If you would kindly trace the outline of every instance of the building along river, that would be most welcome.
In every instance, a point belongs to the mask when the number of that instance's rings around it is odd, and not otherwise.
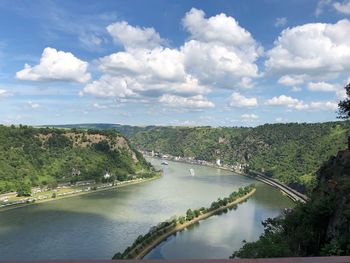
[[[183,215],[188,208],[206,207],[219,197],[224,197],[241,187],[255,182],[257,191],[248,201],[238,206],[237,210],[225,213],[219,216],[214,216],[193,226],[162,243],[144,257],[148,259],[159,258],[173,259],[180,258],[226,258],[242,245],[242,240],[255,240],[264,231],[260,222],[268,217],[277,216],[284,208],[293,206],[293,203],[276,189],[250,178],[219,169],[174,162],[169,162],[169,166],[161,166],[164,170],[164,176],[157,180],[116,189],[98,192],[6,211],[0,213],[0,260],[17,259],[110,259],[116,251],[122,251],[141,234],[145,234],[150,227],[175,215]],[[161,161],[156,159],[149,159],[159,169]],[[195,176],[190,176],[189,168],[194,168]]]

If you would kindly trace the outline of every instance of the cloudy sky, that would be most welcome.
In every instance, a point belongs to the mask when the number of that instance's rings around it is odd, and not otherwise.
[[[350,80],[350,0],[271,0],[161,1],[157,0],[99,1],[35,1],[1,0],[0,8],[0,124],[17,124],[116,123],[136,125],[200,125],[223,126],[254,126],[265,123],[288,122],[315,122],[336,120],[337,102],[345,97],[343,88]]]

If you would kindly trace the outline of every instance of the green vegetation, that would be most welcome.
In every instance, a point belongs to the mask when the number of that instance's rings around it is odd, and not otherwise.
[[[131,147],[129,142],[124,137],[114,130],[101,131],[91,130],[66,130],[42,128],[39,129],[25,126],[11,127],[0,126],[0,193],[4,193],[13,191],[17,191],[19,196],[26,196],[30,195],[31,187],[44,186],[51,188],[57,187],[58,183],[70,182],[72,183],[84,180],[95,180],[97,183],[103,179],[103,175],[107,172],[111,175],[111,178],[121,181],[126,180],[132,175],[138,177],[148,177],[153,176],[153,169],[149,163],[143,158],[141,154]]]
[[[225,164],[248,164],[251,170],[263,170],[266,174],[287,184],[303,192],[306,188],[310,191],[315,183],[315,173],[320,165],[330,157],[346,147],[347,131],[350,127],[350,121],[333,122],[309,124],[305,123],[267,124],[253,128],[223,128],[201,127],[150,127],[143,131],[137,131],[130,138],[131,142],[139,149],[149,151],[154,151],[175,156],[189,157],[214,162],[219,158]]]
[[[254,190],[255,186],[254,185],[250,185],[240,189],[236,192],[231,193],[228,197],[214,201],[209,208],[202,208],[194,210],[188,209],[185,216],[176,217],[176,216],[171,217],[170,219],[160,223],[156,226],[151,227],[147,234],[138,236],[138,237],[131,246],[128,247],[124,252],[120,252],[114,255],[113,259],[131,259],[136,258],[139,253],[149,245],[163,235],[167,235],[176,232],[176,230],[180,230],[182,226],[187,222],[195,221],[199,216],[203,216],[203,217],[207,214],[216,212],[220,208],[224,207],[230,203],[232,203],[245,196],[249,193]]]
[[[342,151],[335,157],[330,158],[330,160],[322,166],[317,175],[318,183],[311,196],[311,200],[305,204],[300,204],[290,211],[289,211],[282,217],[266,220],[263,224],[265,228],[264,233],[257,242],[246,243],[239,251],[234,253],[232,257],[249,258],[276,257],[313,256],[346,255],[350,255],[350,176],[350,151]]]

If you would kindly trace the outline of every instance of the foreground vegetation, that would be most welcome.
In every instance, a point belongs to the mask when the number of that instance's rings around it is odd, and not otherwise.
[[[112,182],[129,180],[131,178],[145,178],[154,176],[154,171],[152,167],[139,152],[132,148],[129,142],[118,132],[111,130],[106,131],[86,130],[66,130],[42,128],[38,129],[26,126],[12,127],[0,126],[0,194],[15,191],[21,196],[29,196],[33,187],[57,188],[58,184],[71,183],[87,180],[92,180],[97,183],[108,181]],[[104,177],[108,172],[108,177]]]
[[[300,204],[280,218],[269,219],[263,223],[265,227],[264,233],[258,241],[244,244],[243,248],[234,253],[233,257],[248,258],[275,257],[310,256],[350,255],[350,163],[350,151],[342,151],[335,157],[330,158],[322,167],[318,172],[318,183],[311,196],[311,200],[305,204]]]
[[[209,208],[203,208],[192,210],[188,209],[185,216],[173,217],[151,228],[147,234],[139,236],[132,245],[127,248],[124,252],[115,254],[113,259],[139,259],[146,255],[149,251],[166,238],[171,235],[201,220],[209,217],[223,210],[231,207],[245,200],[256,191],[254,185],[250,185],[240,189],[236,192],[232,192],[229,196],[222,199],[220,198],[216,201],[213,202]]]

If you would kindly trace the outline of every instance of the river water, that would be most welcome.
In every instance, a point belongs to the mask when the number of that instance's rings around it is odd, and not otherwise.
[[[0,260],[47,259],[109,259],[117,252],[122,251],[133,242],[138,235],[146,233],[150,227],[174,215],[183,215],[188,208],[208,207],[211,203],[219,197],[225,197],[240,187],[253,183],[257,184],[257,191],[250,199],[233,210],[219,216],[214,216],[170,238],[158,246],[146,256],[147,259],[210,258],[226,258],[242,245],[242,240],[254,240],[264,231],[260,222],[268,217],[277,216],[283,208],[294,206],[292,202],[275,189],[249,178],[219,169],[173,162],[169,162],[169,166],[163,166],[164,176],[160,179],[145,183],[68,198],[7,211],[0,213]],[[150,159],[153,164],[160,168],[160,160]],[[190,176],[189,168],[194,168],[195,176]]]

